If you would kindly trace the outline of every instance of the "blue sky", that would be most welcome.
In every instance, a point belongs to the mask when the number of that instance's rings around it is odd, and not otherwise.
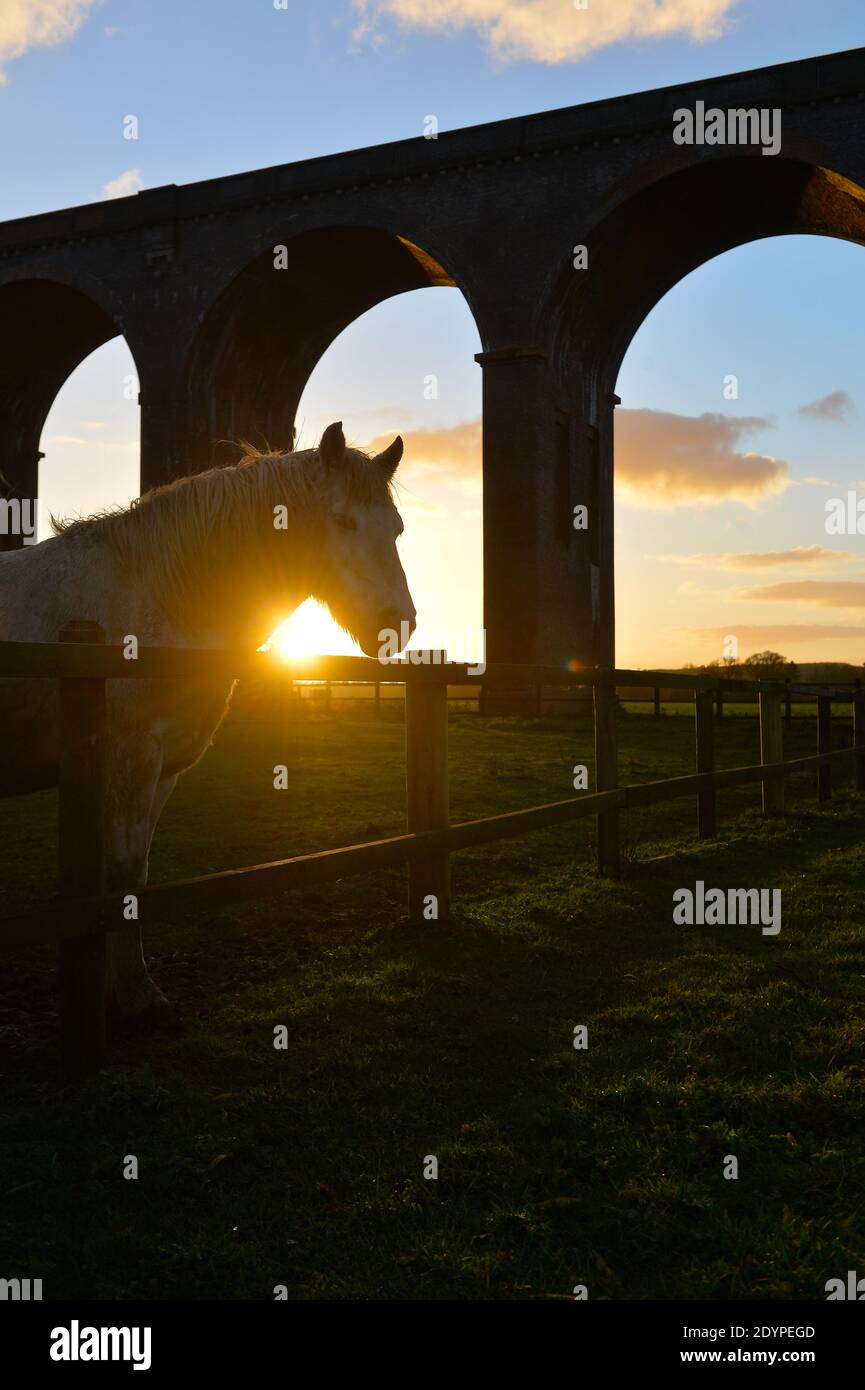
[[[122,140],[121,121],[127,112],[139,115],[142,134],[134,152],[148,186],[190,181],[419,134],[424,114],[435,112],[443,130],[856,46],[865,41],[865,17],[860,0],[745,0],[729,9],[726,35],[698,44],[683,38],[653,42],[621,41],[576,62],[497,61],[477,29],[443,33],[399,25],[383,13],[373,34],[353,39],[363,14],[351,0],[287,0],[286,10],[276,10],[269,0],[105,0],[88,7],[78,33],[54,47],[34,47],[5,66],[6,86],[0,97],[4,133],[0,216],[5,218],[98,199],[104,185],[129,166],[130,144]],[[37,7],[41,0],[3,0],[3,7]],[[556,10],[573,11],[567,0],[552,0]],[[615,0],[589,0],[603,8],[615,8]],[[650,0],[632,0],[636,10],[650,8]],[[417,10],[443,8],[431,0]]]
[[[4,131],[0,218],[100,199],[114,180],[129,188],[185,182],[419,134],[424,116],[433,112],[445,129],[857,46],[865,41],[862,0],[679,0],[693,31],[651,40],[636,32],[652,6],[645,0],[589,0],[591,25],[565,0],[484,0],[501,22],[495,31],[459,19],[481,12],[481,0],[314,0],[290,0],[282,10],[270,0],[2,0],[0,8],[0,119]],[[800,548],[831,546],[822,523],[825,498],[865,477],[861,451],[865,392],[859,339],[865,304],[865,259],[856,246],[814,238],[783,238],[740,249],[694,272],[665,298],[636,335],[618,384],[624,410],[756,419],[761,424],[737,436],[736,450],[779,461],[779,488],[754,496],[656,498],[640,479],[617,497],[619,663],[664,664],[719,654],[720,632],[740,630],[745,651],[772,644],[801,659],[865,657],[865,603],[854,586],[865,573],[854,536],[837,545],[845,557],[794,558]],[[474,325],[458,292],[435,289],[383,304],[345,333],[315,371],[300,412],[307,444],[331,418],[343,418],[358,443],[396,429],[435,432],[466,449],[481,408]],[[44,508],[84,510],[135,495],[137,412],[120,387],[130,367],[122,342],[102,348],[66,384],[45,427]],[[428,633],[480,623],[480,474],[450,478],[422,463],[406,476],[406,562]],[[831,419],[802,416],[800,407],[843,391],[850,396]],[[792,552],[786,566],[761,560],[750,572],[731,556]],[[431,371],[441,377],[438,401],[425,402],[418,384]],[[433,580],[443,554],[455,577],[444,594]],[[739,399],[725,400],[720,384],[729,372],[739,377]],[[133,113],[141,123],[138,141],[123,140],[123,118]],[[69,21],[63,41],[40,43],[50,30],[59,17]],[[591,35],[595,48],[580,57],[573,36]],[[513,27],[524,12],[535,13],[534,29]],[[641,613],[649,602],[656,622],[648,632]],[[622,485],[637,468],[622,456]],[[784,594],[756,592],[784,582]],[[609,43],[600,29],[615,20]],[[812,588],[817,580],[847,588]]]

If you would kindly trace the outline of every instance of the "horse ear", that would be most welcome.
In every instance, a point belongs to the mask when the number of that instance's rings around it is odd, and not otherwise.
[[[341,463],[345,453],[346,443],[342,428],[342,422],[334,422],[327,427],[323,434],[319,443],[318,450],[322,463],[328,468],[333,467]]]
[[[374,457],[374,462],[384,469],[386,477],[391,479],[402,457],[404,445],[401,436],[397,436],[389,447]]]

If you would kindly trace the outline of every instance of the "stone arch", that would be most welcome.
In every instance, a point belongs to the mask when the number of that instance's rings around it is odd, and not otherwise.
[[[123,333],[122,327],[97,295],[57,276],[27,275],[5,279],[0,286],[0,321],[4,325],[0,345],[0,470],[14,495],[36,499],[38,484],[39,443],[43,425],[57,393],[78,365],[101,345]]]
[[[553,374],[580,419],[576,467],[580,495],[591,500],[596,522],[585,548],[592,588],[580,596],[579,609],[592,615],[592,661],[607,666],[615,661],[615,619],[613,529],[613,471],[615,386],[621,363],[638,327],[671,288],[699,266],[733,248],[759,239],[790,234],[812,234],[835,237],[865,244],[865,190],[842,174],[810,159],[743,153],[709,155],[645,183],[629,196],[623,196],[582,238],[588,250],[588,268],[560,273],[546,307],[552,324],[549,341]]]
[[[392,296],[436,285],[461,288],[471,311],[468,293],[434,255],[403,236],[372,225],[328,225],[274,240],[232,278],[203,315],[188,359],[187,382],[190,417],[190,471],[220,463],[235,455],[234,443],[242,437],[261,447],[289,448],[292,441],[295,415],[305,384],[326,350],[349,325],[373,307]],[[285,246],[283,269],[274,268],[274,246]]]
[[[837,237],[865,244],[865,190],[840,173],[802,158],[741,153],[709,156],[674,172],[666,172],[621,201],[587,233],[588,270],[571,270],[558,278],[551,308],[555,324],[553,359],[557,374],[566,381],[577,364],[587,382],[602,394],[613,390],[621,362],[636,331],[651,310],[678,281],[712,258],[747,242],[787,234],[813,234]]]

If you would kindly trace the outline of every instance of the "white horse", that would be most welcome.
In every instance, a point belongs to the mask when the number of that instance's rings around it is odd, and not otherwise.
[[[0,555],[0,640],[54,642],[62,625],[74,619],[97,620],[112,645],[133,634],[141,645],[257,648],[308,595],[319,599],[368,654],[378,654],[381,630],[413,630],[416,615],[395,543],[403,528],[389,486],[404,449],[400,437],[375,458],[347,448],[340,422],[326,429],[317,449],[286,454],[247,453],[238,464],[175,480],[142,496],[128,508],[54,527],[56,535],[43,543]],[[227,708],[231,683],[204,678],[185,682],[117,680],[107,682],[106,878],[108,891],[132,891],[146,884],[150,843],[159,817],[180,773],[201,758]],[[56,786],[58,774],[59,701],[57,682],[47,679],[0,679],[0,795],[13,795]],[[166,998],[147,974],[139,932],[108,933],[108,1005],[127,1017],[165,1006]]]

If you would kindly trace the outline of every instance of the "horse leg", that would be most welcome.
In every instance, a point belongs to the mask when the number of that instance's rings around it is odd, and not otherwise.
[[[176,777],[162,777],[162,752],[154,743],[124,750],[113,764],[112,818],[106,845],[106,881],[108,891],[132,895],[147,884],[149,847],[158,817],[176,782]],[[136,1017],[152,1010],[165,1010],[169,1005],[163,993],[148,974],[143,954],[140,925],[129,924],[107,935],[107,1003],[111,1011],[124,1017]]]

